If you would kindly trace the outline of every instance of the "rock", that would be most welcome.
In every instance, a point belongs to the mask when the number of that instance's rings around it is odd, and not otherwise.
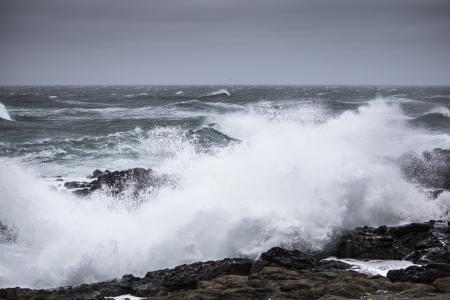
[[[68,189],[77,189],[74,193],[81,196],[85,196],[91,194],[91,193],[101,189],[105,189],[107,193],[116,196],[125,192],[130,192],[133,196],[137,196],[140,193],[158,188],[166,184],[173,185],[174,181],[167,176],[157,174],[150,169],[136,168],[125,170],[111,172],[107,170],[103,172],[99,170],[95,170],[90,178],[97,178],[90,182],[67,182],[63,185]]]
[[[433,284],[404,282],[393,282],[382,276],[369,276],[349,270],[345,270],[346,264],[342,265],[335,261],[319,261],[315,256],[294,250],[288,250],[276,247],[262,254],[258,260],[270,264],[252,272],[252,260],[239,258],[214,261],[201,262],[179,266],[175,268],[148,272],[143,278],[136,277],[130,274],[125,275],[120,279],[91,284],[83,284],[79,286],[45,290],[34,290],[17,288],[9,289],[0,289],[0,299],[16,300],[23,299],[45,300],[64,299],[76,299],[83,300],[106,299],[120,295],[128,294],[149,299],[180,299],[254,299],[341,299],[345,298],[354,299],[366,296],[373,296],[382,295],[387,297],[410,298],[430,296],[450,296],[446,289],[449,276],[433,280]],[[430,265],[428,270],[450,271],[449,266],[438,265],[434,266]]]
[[[249,259],[223,259],[225,260],[216,261],[200,262],[192,264],[179,266],[173,269],[169,269],[157,271],[149,272],[144,276],[144,281],[147,282],[144,286],[140,285],[135,287],[134,290],[136,295],[143,295],[161,290],[169,290],[192,289],[196,288],[199,282],[203,280],[208,280],[223,275],[249,275],[253,261]]]
[[[405,269],[391,270],[387,273],[387,277],[394,282],[403,282],[424,283],[429,284],[435,281],[436,279],[450,276],[450,264],[444,264],[434,263],[423,266],[412,266]]]
[[[94,173],[86,178],[92,179],[97,178],[98,178],[98,177],[111,172],[108,169],[104,172],[98,169],[97,169],[93,172]]]
[[[443,278],[439,278],[434,281],[433,284],[439,291],[444,292],[450,293],[450,277],[441,277]]]
[[[44,300],[57,299],[74,299],[87,300],[102,299],[106,297],[113,297],[126,294],[132,294],[138,296],[152,296],[162,292],[175,292],[179,290],[187,290],[196,289],[201,281],[210,280],[214,278],[220,278],[219,282],[224,285],[237,286],[246,286],[247,277],[250,273],[250,269],[253,261],[249,259],[243,259],[239,258],[233,259],[227,259],[216,261],[200,262],[192,264],[179,266],[173,269],[168,269],[156,271],[148,272],[144,278],[136,277],[130,274],[125,275],[120,279],[90,284],[82,284],[78,286],[44,290],[36,290],[16,288],[14,289],[0,289],[0,299],[40,299]]]
[[[70,181],[71,182],[66,182],[64,183],[64,187],[68,189],[85,188],[89,187],[89,183],[88,182],[84,182]]]
[[[252,268],[252,272],[258,272],[263,268],[267,266],[281,266],[290,269],[312,269],[318,265],[318,261],[314,256],[306,254],[300,251],[296,250],[287,250],[279,247],[275,247],[260,255],[262,256],[253,264]]]
[[[429,297],[435,295],[436,291],[436,288],[430,285],[419,285],[419,286],[409,289],[403,291],[399,293],[400,296],[407,297],[411,299],[416,299],[420,297]]]
[[[414,223],[393,227],[381,226],[377,228],[369,227],[359,227],[353,230],[345,232],[338,238],[334,245],[332,250],[328,250],[330,255],[339,257],[363,259],[388,259],[395,260],[404,259],[411,260],[417,263],[425,263],[436,262],[447,263],[449,258],[448,240],[450,242],[450,235],[448,231],[448,222],[442,221],[431,221],[426,223]]]

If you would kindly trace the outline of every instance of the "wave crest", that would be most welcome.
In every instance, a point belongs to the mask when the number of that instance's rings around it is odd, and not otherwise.
[[[13,121],[8,112],[8,111],[5,106],[1,103],[0,104],[0,119],[8,120],[9,121]]]

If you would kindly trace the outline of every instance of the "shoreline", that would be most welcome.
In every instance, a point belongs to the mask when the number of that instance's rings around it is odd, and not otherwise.
[[[411,223],[399,226],[359,227],[341,234],[325,249],[318,253],[310,254],[297,250],[291,250],[275,247],[265,252],[256,260],[245,258],[226,258],[222,260],[201,262],[181,265],[171,269],[151,271],[141,278],[128,274],[113,280],[69,287],[36,290],[16,287],[0,289],[0,298],[9,300],[24,299],[78,299],[83,300],[106,299],[126,295],[149,299],[356,299],[366,296],[382,296],[406,299],[422,297],[436,297],[436,299],[450,299],[450,220],[440,220],[421,223]],[[352,269],[352,265],[345,263],[341,259],[374,260],[409,260],[416,264],[403,269],[389,270],[386,277],[379,275],[367,275]],[[336,260],[328,257],[335,256]]]

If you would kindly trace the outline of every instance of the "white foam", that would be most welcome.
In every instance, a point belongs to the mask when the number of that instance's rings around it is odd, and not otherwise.
[[[325,260],[334,260],[343,262],[348,264],[352,266],[352,270],[365,274],[370,275],[376,275],[387,276],[388,271],[392,270],[403,269],[412,266],[417,265],[410,261],[402,260],[368,260],[346,259],[342,259],[331,257]]]
[[[448,135],[439,135],[406,126],[403,113],[398,106],[377,101],[359,109],[319,123],[305,123],[298,120],[303,114],[287,113],[287,119],[280,113],[275,119],[269,109],[235,113],[217,119],[218,125],[227,135],[239,138],[244,142],[208,154],[196,152],[191,142],[161,130],[162,139],[149,139],[142,147],[165,149],[174,146],[173,151],[158,169],[165,173],[176,174],[180,180],[178,189],[162,189],[135,210],[128,210],[126,205],[111,205],[115,200],[99,192],[93,195],[89,201],[77,199],[68,194],[49,189],[47,184],[16,163],[4,158],[0,160],[1,216],[20,230],[16,244],[0,244],[0,267],[3,271],[0,286],[50,287],[109,279],[129,273],[141,276],[150,270],[173,266],[187,262],[245,255],[254,257],[272,246],[293,243],[316,249],[323,246],[335,230],[363,225],[397,224],[406,222],[448,218],[448,201],[432,201],[414,185],[405,181],[400,171],[387,157],[395,157],[407,151],[418,151],[448,145],[450,141]],[[303,106],[288,109],[303,110]],[[133,201],[132,197],[121,201]]]
[[[185,93],[182,91],[178,91],[174,94],[179,95],[181,95]]]
[[[7,108],[1,103],[0,104],[0,119],[8,120],[9,121],[13,121],[8,112]]]

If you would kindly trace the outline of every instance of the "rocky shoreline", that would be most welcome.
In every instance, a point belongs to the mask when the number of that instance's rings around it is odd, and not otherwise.
[[[392,227],[382,226],[377,228],[369,227],[361,227],[343,233],[323,251],[318,253],[308,253],[276,247],[265,252],[256,260],[245,258],[233,258],[182,265],[174,268],[148,272],[143,278],[128,274],[119,279],[97,283],[43,290],[12,288],[0,289],[0,298],[9,300],[18,299],[105,299],[127,294],[149,299],[358,299],[372,295],[391,297],[385,299],[416,299],[423,298],[450,299],[450,222],[441,220],[422,223],[414,223]],[[408,260],[418,264],[405,269],[391,270],[385,276],[364,274],[353,270],[351,265],[338,260],[337,258]]]
[[[122,295],[132,295],[148,299],[357,299],[372,296],[384,296],[388,299],[450,299],[450,222],[446,220],[434,220],[422,223],[412,223],[399,226],[361,227],[339,233],[320,253],[307,253],[297,250],[275,247],[265,252],[256,260],[245,258],[227,258],[220,260],[181,265],[172,269],[151,271],[141,278],[130,274],[110,281],[44,290],[35,290],[17,287],[0,289],[0,299],[16,300],[31,299],[37,300],[72,299],[86,300],[105,299]],[[136,168],[122,171],[95,171],[87,182],[66,182],[65,187],[80,196],[84,197],[102,188],[116,197],[124,193],[137,194],[154,190],[163,185],[176,185],[176,180],[166,175],[160,175],[149,169]],[[421,153],[408,153],[397,159],[397,163],[407,179],[431,190],[430,198],[437,198],[441,193],[450,189],[450,150],[435,149]],[[366,260],[406,260],[416,264],[403,269],[390,270],[386,276],[365,274],[354,270],[352,265],[342,262],[339,258]],[[15,241],[14,229],[0,222],[0,237],[6,241]]]

